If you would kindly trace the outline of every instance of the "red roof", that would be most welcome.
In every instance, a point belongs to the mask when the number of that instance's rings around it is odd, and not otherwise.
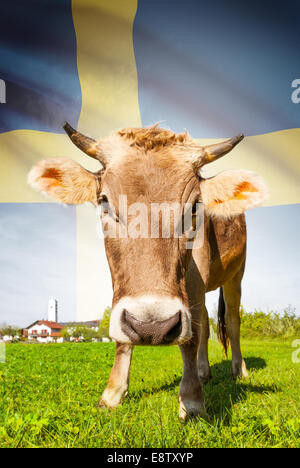
[[[59,323],[51,321],[38,321],[38,324],[41,325],[45,325],[51,328],[52,329],[61,329],[63,328]]]
[[[26,331],[27,330],[30,328],[31,328],[36,325],[43,325],[47,326],[52,329],[59,329],[59,330],[63,329],[63,325],[62,327],[59,323],[51,321],[39,320],[30,325],[31,326],[26,327]]]

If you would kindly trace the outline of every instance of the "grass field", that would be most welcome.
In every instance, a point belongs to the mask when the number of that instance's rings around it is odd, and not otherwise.
[[[208,420],[197,418],[182,424],[178,417],[178,389],[182,370],[181,357],[178,347],[159,348],[149,347],[135,347],[131,376],[130,392],[122,407],[112,411],[96,409],[97,400],[104,388],[114,358],[114,345],[110,343],[94,343],[43,345],[10,344],[6,349],[6,364],[0,364],[0,447],[179,447],[296,447],[300,445],[300,421],[299,400],[300,364],[292,363],[292,340],[244,341],[242,346],[250,377],[247,381],[234,381],[230,376],[230,360],[226,361],[219,343],[210,341],[210,360],[212,368],[213,380],[205,386]]]

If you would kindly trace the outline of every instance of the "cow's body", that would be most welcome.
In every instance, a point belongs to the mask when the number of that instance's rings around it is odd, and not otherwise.
[[[186,134],[177,135],[156,126],[146,129],[124,129],[101,142],[85,137],[66,125],[66,130],[73,142],[89,155],[101,161],[105,168],[94,175],[71,161],[61,160],[42,161],[30,172],[29,181],[34,187],[60,201],[70,203],[92,202],[103,206],[101,218],[104,226],[117,229],[118,235],[105,237],[106,251],[112,277],[114,297],[110,333],[117,343],[116,359],[106,388],[99,402],[100,406],[115,407],[120,403],[128,388],[132,349],[135,344],[179,344],[183,360],[183,375],[180,387],[180,417],[184,419],[188,415],[204,414],[205,410],[202,383],[211,378],[208,360],[207,345],[209,334],[208,316],[205,304],[205,293],[220,287],[219,312],[219,336],[226,350],[228,338],[232,349],[232,372],[234,376],[248,377],[240,348],[240,319],[239,314],[242,279],[246,255],[246,229],[244,211],[262,202],[266,195],[266,188],[259,176],[243,171],[228,171],[209,179],[203,179],[200,172],[201,166],[227,153],[241,140],[241,135],[218,145],[200,147]],[[158,235],[148,235],[148,213],[150,221],[153,207],[165,203],[169,206],[175,203],[179,204],[179,218],[183,217],[185,206],[192,206],[190,227],[178,236],[178,218],[172,217],[173,231],[164,236],[164,210],[160,212],[155,225]],[[146,235],[122,237],[119,230],[131,222],[134,211],[123,212],[118,204],[119,195],[126,195],[126,201],[132,208],[138,201],[146,211],[144,222]],[[187,248],[190,231],[201,232],[196,222],[199,202],[204,208],[202,219],[202,243],[198,244],[194,240],[191,248]]]
[[[204,286],[206,292],[214,290],[222,286],[240,271],[244,265],[246,254],[246,224],[244,215],[240,215],[232,219],[226,220],[217,218],[213,219],[206,217],[205,226],[205,242],[203,248],[198,250],[193,250],[193,258],[199,270]]]

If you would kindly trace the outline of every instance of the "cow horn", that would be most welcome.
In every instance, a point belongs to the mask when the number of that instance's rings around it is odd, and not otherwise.
[[[241,141],[243,140],[244,136],[243,134],[239,134],[239,135],[222,142],[215,144],[204,146],[201,147],[201,156],[194,162],[198,168],[204,165],[212,162],[227,154],[230,151]]]
[[[100,142],[84,135],[77,131],[66,121],[63,127],[65,131],[73,143],[81,150],[89,156],[101,162],[101,163],[105,168],[107,161],[102,151]]]

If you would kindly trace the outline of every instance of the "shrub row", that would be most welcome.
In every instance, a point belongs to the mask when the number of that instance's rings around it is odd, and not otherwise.
[[[261,310],[255,310],[251,312],[246,311],[242,305],[240,310],[241,324],[241,336],[246,338],[265,337],[293,337],[300,336],[300,316],[295,315],[295,310],[290,305],[282,311],[284,312],[279,312],[273,311],[265,312]],[[215,333],[217,329],[217,321],[215,317],[210,319],[210,323]]]

